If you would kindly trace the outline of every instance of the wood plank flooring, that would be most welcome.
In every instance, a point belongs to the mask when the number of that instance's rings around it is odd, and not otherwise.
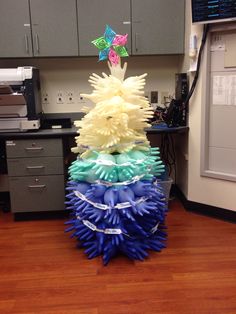
[[[168,235],[167,248],[160,253],[151,253],[150,258],[143,262],[133,262],[124,257],[118,257],[110,262],[108,266],[104,267],[99,257],[88,261],[82,250],[77,250],[75,241],[70,239],[68,234],[64,234],[64,219],[58,220],[14,222],[11,214],[0,213],[0,314],[17,313],[30,314],[34,313],[57,314],[71,313],[86,314],[188,314],[213,314],[236,313],[236,225],[230,223],[192,213],[186,212],[178,201],[172,201],[167,220],[168,228]]]

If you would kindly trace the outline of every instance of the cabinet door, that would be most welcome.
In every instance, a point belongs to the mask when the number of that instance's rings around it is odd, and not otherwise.
[[[31,37],[30,20],[28,0],[0,0],[0,57],[4,57],[8,58],[15,57],[32,57],[32,44]]]
[[[34,52],[34,56],[78,56],[78,44],[77,25],[76,4],[76,0],[30,0],[30,6],[32,26],[32,33]]]
[[[9,180],[10,193],[11,205],[11,209],[13,213],[18,212],[32,212],[51,211],[64,210],[65,208],[64,201],[65,203],[65,194],[64,175],[52,175],[50,176],[42,176],[10,177]]]
[[[97,0],[77,0],[78,14],[79,45],[79,55],[84,56],[94,56],[98,55],[98,49],[90,42],[94,39],[103,35],[107,23],[117,34],[124,34],[128,33],[128,43],[127,47],[130,54],[131,48],[131,36],[130,13],[130,1],[126,0],[105,0],[101,1]]]
[[[184,13],[185,9],[184,0],[132,0],[132,55],[157,54],[180,54],[184,52],[184,27],[185,15]]]

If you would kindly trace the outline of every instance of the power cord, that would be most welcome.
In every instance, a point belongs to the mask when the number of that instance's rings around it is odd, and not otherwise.
[[[186,106],[192,95],[194,91],[198,80],[200,68],[202,56],[203,49],[205,45],[209,28],[209,24],[204,24],[203,33],[200,47],[197,62],[197,66],[194,78],[190,89],[186,98],[184,102],[184,106]]]
[[[175,147],[173,138],[172,134],[167,133],[163,133],[161,137],[161,143],[160,147],[161,157],[162,160],[166,166],[168,171],[168,175],[171,176],[172,172],[172,169],[174,169],[174,181],[176,185],[177,170],[176,167],[176,160]]]

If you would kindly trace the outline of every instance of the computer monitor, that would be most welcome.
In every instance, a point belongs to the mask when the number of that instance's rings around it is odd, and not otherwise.
[[[192,22],[195,23],[199,23],[203,24],[210,23],[222,22],[231,21],[236,21],[236,0],[192,0]]]

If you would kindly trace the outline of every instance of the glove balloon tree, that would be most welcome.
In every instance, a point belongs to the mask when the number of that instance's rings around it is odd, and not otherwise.
[[[94,103],[94,107],[79,121],[75,121],[75,126],[79,128],[79,136],[75,137],[77,146],[71,150],[79,155],[69,168],[69,181],[67,187],[67,208],[71,211],[72,219],[66,223],[70,226],[65,231],[72,231],[71,236],[77,238],[79,242],[79,247],[83,246],[89,259],[101,255],[105,265],[116,255],[122,253],[135,260],[144,260],[148,255],[149,250],[159,251],[166,246],[162,243],[166,238],[164,222],[167,209],[165,198],[159,185],[156,180],[156,176],[160,175],[164,170],[164,166],[159,156],[159,148],[151,148],[144,129],[150,125],[146,122],[154,115],[152,109],[144,96],[145,74],[124,79],[127,65],[121,66],[120,57],[128,55],[125,46],[127,39],[127,35],[118,35],[107,25],[104,35],[92,42],[99,50],[99,60],[109,59],[108,65],[110,72],[110,76],[104,73],[100,76],[96,74],[91,75],[89,81],[94,90],[91,94],[82,95]]]

